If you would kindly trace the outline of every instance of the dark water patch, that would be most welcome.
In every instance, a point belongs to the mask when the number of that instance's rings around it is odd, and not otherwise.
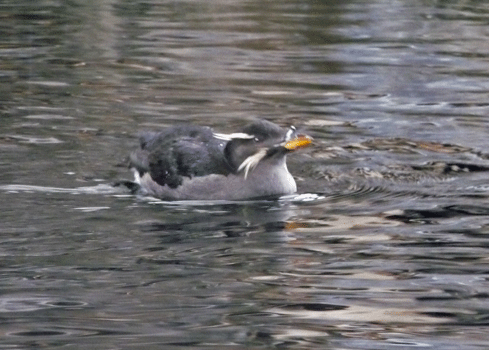
[[[56,307],[65,308],[69,309],[74,308],[78,308],[86,306],[87,304],[83,302],[74,301],[70,301],[69,300],[65,301],[58,301],[50,303],[48,304]]]
[[[325,304],[311,303],[306,303],[304,304],[293,304],[282,306],[280,307],[287,309],[301,309],[309,311],[320,311],[322,312],[326,311],[341,310],[348,308],[344,306],[334,305]]]
[[[489,215],[489,207],[483,207],[468,205],[454,205],[446,208],[447,210],[455,212],[466,215],[480,215],[485,216]]]
[[[12,334],[12,335],[22,337],[50,337],[55,336],[66,335],[66,333],[58,331],[46,330],[35,330],[31,331],[20,332]]]
[[[422,222],[427,223],[432,222],[437,219],[443,219],[469,215],[474,216],[485,216],[489,215],[489,208],[487,207],[467,205],[454,205],[450,206],[436,208],[423,210],[411,209],[406,210],[401,213],[387,216],[388,219],[397,220],[407,223],[414,222],[418,223]]]

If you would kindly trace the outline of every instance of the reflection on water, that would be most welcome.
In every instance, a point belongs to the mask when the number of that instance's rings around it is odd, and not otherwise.
[[[43,0],[0,3],[0,253],[2,264],[0,304],[2,347],[169,349],[235,348],[346,349],[485,349],[487,345],[487,233],[489,228],[487,126],[488,49],[486,25],[489,7],[485,1],[400,1],[388,3],[380,1],[247,1],[217,0],[205,2],[154,0],[144,2],[112,0],[63,2]],[[316,145],[290,157],[288,164],[297,181],[300,194],[280,198],[240,202],[168,202],[134,195],[121,184],[131,177],[126,167],[128,153],[135,148],[137,131],[190,122],[230,132],[257,116],[285,125],[293,124],[313,135]]]

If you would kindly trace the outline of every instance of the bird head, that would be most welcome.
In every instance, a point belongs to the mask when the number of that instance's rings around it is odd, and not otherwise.
[[[289,153],[308,146],[312,143],[312,138],[306,135],[299,134],[294,126],[284,129],[273,123],[263,120],[257,120],[244,128],[242,133],[238,133],[226,135],[220,134],[215,134],[215,137],[228,141],[224,150],[225,156],[229,164],[235,172],[244,172],[245,179],[249,172],[261,163],[281,160]]]

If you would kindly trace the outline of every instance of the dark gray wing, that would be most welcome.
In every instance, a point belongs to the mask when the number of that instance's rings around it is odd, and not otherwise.
[[[154,181],[161,185],[167,185],[173,188],[179,187],[185,177],[203,176],[211,174],[219,174],[228,175],[232,170],[224,156],[225,141],[214,138],[212,130],[208,127],[190,126],[176,126],[157,133],[144,133],[140,135],[140,149],[131,154],[131,166],[137,169],[141,176],[148,172]]]

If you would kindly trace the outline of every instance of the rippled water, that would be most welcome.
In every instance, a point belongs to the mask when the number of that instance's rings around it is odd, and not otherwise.
[[[488,313],[489,152],[488,146],[489,4],[485,1],[341,1],[166,1],[76,0],[5,1],[0,4],[0,318],[0,348],[125,349],[240,349],[244,348],[337,349],[486,349]],[[259,116],[284,125],[295,124],[315,137],[315,146],[289,157],[289,167],[299,183],[299,194],[275,200],[236,202],[166,202],[135,196],[117,182],[131,178],[126,166],[138,130],[156,129],[179,122],[191,122],[228,132]]]

